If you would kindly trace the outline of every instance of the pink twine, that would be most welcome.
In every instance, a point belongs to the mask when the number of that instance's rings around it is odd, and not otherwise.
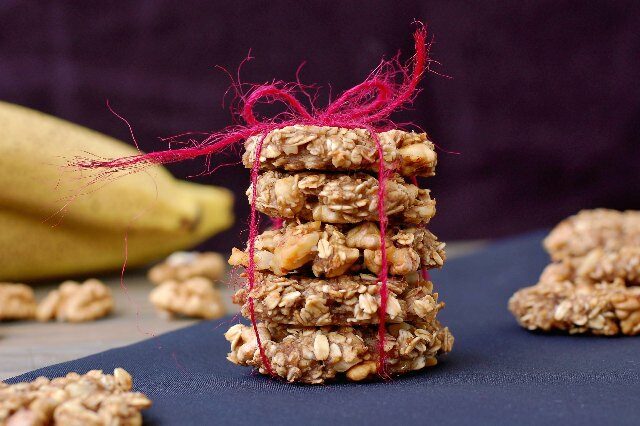
[[[380,237],[381,263],[381,269],[378,277],[380,284],[380,304],[378,312],[378,348],[379,361],[377,365],[377,372],[382,378],[387,378],[386,365],[387,354],[384,347],[386,338],[386,315],[388,295],[387,280],[388,270],[386,244],[386,231],[388,220],[385,207],[386,183],[390,173],[385,167],[383,148],[378,136],[371,128],[369,130],[375,142],[379,158],[378,185],[378,191],[377,195],[378,203],[378,210]]]
[[[344,92],[324,109],[316,108],[312,97],[299,82],[287,84],[280,82],[251,86],[247,94],[239,93],[242,86],[239,82],[234,85],[242,103],[239,115],[246,124],[231,126],[208,135],[202,141],[192,141],[193,146],[109,160],[81,160],[76,165],[85,168],[104,168],[106,173],[114,173],[120,170],[157,164],[164,164],[216,154],[252,136],[261,135],[255,149],[251,178],[252,189],[248,247],[249,261],[247,270],[249,292],[254,288],[256,276],[255,253],[255,241],[258,235],[258,216],[255,206],[262,145],[267,134],[276,129],[298,124],[367,129],[375,142],[379,159],[378,182],[378,213],[380,224],[381,270],[378,278],[380,283],[380,301],[378,333],[378,373],[386,378],[385,324],[387,302],[388,298],[387,275],[386,231],[388,220],[385,207],[386,184],[392,170],[385,167],[383,148],[376,133],[399,126],[388,118],[393,113],[409,105],[420,91],[417,87],[430,61],[428,56],[430,45],[426,43],[427,32],[423,23],[417,22],[417,28],[414,33],[415,53],[411,64],[403,65],[397,56],[390,60],[383,60],[364,82]],[[253,298],[248,297],[251,324],[255,333],[262,363],[266,371],[273,376],[273,371],[264,350],[258,331]],[[257,104],[281,102],[285,105],[285,111],[269,119],[258,120],[254,111]],[[310,112],[296,97],[296,93],[304,96],[312,103]]]
[[[251,203],[248,246],[249,256],[249,263],[247,268],[249,293],[253,290],[255,283],[255,274],[256,270],[255,259],[255,241],[258,235],[258,222],[257,211],[255,207],[255,203],[257,195],[257,185],[260,163],[259,158],[266,134],[263,134],[257,143],[255,152],[256,156],[251,171],[251,183],[252,187],[251,196]],[[254,299],[249,296],[248,301],[249,305],[250,319],[256,338],[261,359],[267,373],[272,376],[274,375],[269,361],[264,350],[258,330],[255,315]]]
[[[271,221],[272,229],[276,230],[282,228],[284,224],[284,219],[280,218],[271,218]]]

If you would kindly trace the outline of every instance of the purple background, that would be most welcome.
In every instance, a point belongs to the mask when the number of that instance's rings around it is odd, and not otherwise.
[[[158,138],[186,131],[218,129],[230,123],[229,112],[220,105],[230,81],[213,67],[219,64],[233,71],[251,48],[256,59],[243,68],[244,81],[291,80],[299,63],[307,61],[302,77],[305,83],[331,84],[336,93],[359,83],[384,55],[411,51],[410,24],[414,18],[426,21],[436,41],[432,54],[442,65],[436,70],[454,77],[450,80],[430,74],[423,84],[424,91],[412,110],[397,115],[399,121],[411,120],[422,125],[443,149],[462,152],[461,156],[441,152],[438,175],[424,183],[435,190],[439,212],[431,227],[444,239],[492,238],[552,224],[579,209],[593,207],[640,208],[640,118],[640,2],[589,2],[567,1],[484,2],[278,1],[217,2],[207,1],[142,1],[98,2],[0,0],[0,99],[33,107],[128,141],[128,129],[106,109],[105,100],[131,121],[144,150],[163,148]],[[210,248],[227,249],[245,239],[247,170],[236,166],[196,180],[234,188],[238,218],[236,228],[209,243]],[[170,167],[181,178],[202,170],[202,163],[194,161]]]

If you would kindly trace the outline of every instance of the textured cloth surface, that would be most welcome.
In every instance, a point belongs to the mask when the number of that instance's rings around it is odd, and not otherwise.
[[[507,300],[517,288],[534,283],[548,258],[541,248],[542,232],[496,243],[473,255],[449,261],[443,271],[433,273],[433,278],[447,307],[442,313],[442,321],[450,327],[456,338],[453,352],[434,368],[384,383],[343,383],[321,386],[292,385],[253,374],[249,369],[232,365],[224,358],[229,346],[222,334],[234,320],[229,318],[215,322],[206,322],[133,345],[42,369],[14,378],[10,382],[34,379],[37,375],[56,376],[98,368],[110,371],[120,365],[134,375],[136,389],[152,397],[154,405],[144,416],[151,424],[273,424],[288,425],[335,424],[561,424],[636,424],[640,410],[638,386],[640,375],[640,338],[612,338],[537,334],[521,329],[507,310]]]

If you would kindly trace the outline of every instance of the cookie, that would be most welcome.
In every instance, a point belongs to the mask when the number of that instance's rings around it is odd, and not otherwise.
[[[253,299],[255,313],[257,320],[293,325],[310,326],[368,324],[379,323],[380,284],[376,276],[363,274],[354,276],[344,275],[329,279],[319,279],[296,276],[279,277],[271,274],[256,274],[256,281],[253,289],[241,288],[233,297],[234,303],[242,305],[242,313],[249,318],[248,296]],[[438,294],[433,292],[433,286],[431,282],[420,280],[410,281],[404,278],[390,277],[387,281],[388,294],[386,310],[388,323],[398,323],[406,321],[431,321],[445,304],[438,301]]]
[[[318,384],[343,376],[352,381],[359,381],[376,377],[376,370],[378,359],[378,330],[376,326],[351,327],[347,326],[332,326],[317,328],[304,328],[290,327],[268,323],[259,323],[258,328],[265,353],[274,374],[291,382]],[[435,320],[428,323],[421,323],[414,325],[403,323],[388,325],[385,346],[387,357],[386,370],[390,375],[406,373],[435,365],[437,361],[437,356],[451,351],[454,340],[448,329]],[[231,344],[231,351],[228,355],[228,359],[235,364],[256,367],[263,374],[269,373],[262,362],[253,328],[237,323],[226,332],[225,337]]]
[[[618,279],[611,283],[588,284],[582,283],[575,284],[569,281],[546,281],[520,290],[513,295],[509,301],[509,308],[520,324],[527,329],[547,331],[559,330],[571,333],[588,333],[598,335],[635,335],[640,333],[640,287],[626,287],[622,280]]]
[[[578,283],[593,284],[601,282],[612,282],[618,279],[622,280],[626,285],[640,285],[640,246],[624,246],[617,250],[607,251],[601,248],[592,249],[584,257],[566,258],[559,262],[553,263],[546,267],[541,276],[540,281],[569,281]]]
[[[267,170],[303,171],[311,170],[330,171],[377,171],[379,166],[379,158],[376,144],[369,131],[364,129],[351,129],[321,126],[297,125],[274,130],[264,137],[260,157],[260,169]],[[408,132],[400,130],[392,130],[376,134],[383,149],[386,169],[395,171],[403,176],[434,176],[437,157],[434,146],[425,133]],[[254,165],[256,144],[263,136],[259,135],[246,139],[243,163],[248,169]]]
[[[313,276],[331,278],[347,273],[364,272],[379,274],[381,269],[380,233],[378,224],[371,222],[364,222],[355,226],[338,226],[315,221],[301,224],[293,222],[287,223],[280,229],[266,231],[257,237],[255,244],[255,257],[257,269],[283,275],[298,271],[306,272],[310,269]],[[434,234],[422,227],[409,227],[391,226],[386,231],[386,253],[388,265],[388,273],[392,275],[408,275],[420,269],[428,269],[442,266],[446,257],[444,250],[445,244],[438,241]],[[234,266],[248,266],[248,252],[234,248],[229,263]]]
[[[544,245],[551,257],[555,261],[570,257],[581,257],[586,255],[593,249],[600,248],[606,251],[614,251],[626,246],[640,246],[640,211],[620,211],[605,209],[595,209],[593,210],[584,210],[575,215],[568,218],[559,223],[544,240]]]
[[[378,179],[365,173],[343,174],[330,174],[311,172],[290,174],[274,171],[268,171],[258,176],[255,206],[257,210],[271,217],[342,224],[370,221],[378,221]],[[390,221],[412,224],[425,224],[436,214],[435,201],[430,196],[430,191],[406,182],[399,174],[392,174],[386,182],[385,199],[385,210]],[[251,203],[253,186],[246,192]]]

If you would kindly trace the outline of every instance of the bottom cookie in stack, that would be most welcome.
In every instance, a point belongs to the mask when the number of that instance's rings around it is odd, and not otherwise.
[[[375,377],[378,363],[378,329],[376,325],[354,326],[296,327],[271,323],[257,323],[263,347],[273,373],[291,382],[319,384],[343,374],[350,380],[357,381]],[[386,369],[389,374],[400,374],[422,369],[437,364],[437,356],[451,351],[454,339],[449,330],[434,319],[430,322],[412,324],[406,323],[388,324],[384,350],[387,352]],[[268,372],[262,361],[255,334],[252,327],[237,323],[226,332],[225,337],[232,344],[228,359],[235,364],[256,367],[264,374]]]
[[[367,274],[347,275],[328,279],[312,278],[296,275],[281,277],[271,274],[257,273],[255,287],[250,291],[241,288],[234,296],[234,302],[242,306],[242,312],[246,317],[250,317],[248,297],[252,296],[259,330],[262,344],[273,373],[289,381],[309,383],[322,383],[343,373],[348,379],[357,381],[375,377],[379,358],[378,347],[378,312],[380,300],[380,284],[375,276]],[[439,302],[431,282],[403,277],[390,277],[387,283],[389,292],[387,303],[387,336],[385,340],[386,370],[388,374],[399,374],[421,369],[436,364],[436,356],[451,351],[453,338],[448,329],[441,326],[435,317],[445,303]],[[225,335],[232,347],[227,359],[237,364],[256,367],[264,374],[268,373],[260,355],[256,337],[252,327],[239,324],[232,327]]]

